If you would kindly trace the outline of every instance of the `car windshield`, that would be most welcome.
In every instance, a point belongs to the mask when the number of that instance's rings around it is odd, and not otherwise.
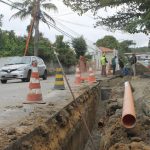
[[[30,64],[31,60],[31,57],[13,57],[4,65],[8,65],[21,64]]]

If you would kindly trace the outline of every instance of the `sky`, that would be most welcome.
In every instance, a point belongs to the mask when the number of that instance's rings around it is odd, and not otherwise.
[[[60,28],[62,30],[66,32],[76,38],[76,37],[80,37],[82,35],[86,41],[86,43],[90,46],[97,41],[97,40],[102,38],[107,35],[111,35],[115,37],[118,41],[128,40],[132,40],[136,43],[135,47],[149,46],[148,45],[149,37],[142,33],[136,34],[131,34],[120,31],[118,31],[112,32],[108,31],[106,27],[100,27],[94,28],[95,21],[93,16],[92,13],[88,12],[85,14],[81,16],[74,12],[69,8],[64,5],[61,0],[52,0],[51,2],[55,4],[58,8],[58,12],[54,13],[53,11],[49,12],[56,22],[56,26]],[[3,23],[2,29],[5,30],[14,30],[14,32],[18,35],[27,35],[26,28],[30,21],[30,17],[24,20],[20,20],[19,18],[9,20],[12,14],[13,14],[18,11],[16,10],[11,10],[10,6],[7,6],[7,5],[0,2],[0,14],[3,14],[4,16],[2,21]],[[40,30],[44,35],[44,37],[47,37],[52,42],[54,42],[56,38],[56,35],[63,35],[52,27],[49,29],[46,24],[45,24],[41,22],[40,25]],[[107,15],[112,14],[115,10],[108,9],[106,13],[104,10],[99,11],[99,13],[103,16]],[[67,41],[71,41],[71,39],[65,36],[64,35],[64,40]],[[13,1],[15,0],[10,0]]]

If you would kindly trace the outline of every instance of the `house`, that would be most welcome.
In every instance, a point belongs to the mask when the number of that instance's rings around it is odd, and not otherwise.
[[[114,56],[117,56],[118,56],[118,51],[114,49],[110,49],[105,47],[101,47],[97,48],[97,49],[94,54],[93,57],[94,61],[95,59],[96,65],[96,70],[101,70],[101,68],[100,59],[103,53],[105,53],[108,63],[107,66],[111,64],[111,61]],[[117,67],[117,71],[119,68],[118,61],[118,57],[117,57],[116,61],[117,65],[116,69]]]

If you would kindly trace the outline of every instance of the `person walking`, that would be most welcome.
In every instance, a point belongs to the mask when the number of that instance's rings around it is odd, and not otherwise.
[[[112,59],[112,63],[113,75],[115,75],[116,67],[116,57],[115,55]]]
[[[122,75],[123,73],[124,67],[124,63],[121,57],[119,57],[119,68]]]
[[[103,53],[101,59],[100,60],[102,68],[101,74],[102,76],[106,76],[106,63],[108,62],[106,58],[105,53]]]
[[[136,76],[136,65],[137,59],[135,54],[133,52],[131,59],[130,57],[130,62],[132,67],[133,75]]]

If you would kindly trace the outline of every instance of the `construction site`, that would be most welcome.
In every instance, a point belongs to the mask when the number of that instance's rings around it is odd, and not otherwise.
[[[46,0],[24,0],[23,2],[7,1],[0,0],[1,7],[14,9],[13,14],[7,8],[0,16],[0,27],[2,27],[3,23],[9,25],[5,19],[3,22],[4,17],[3,13],[11,15],[9,19],[20,17],[21,20],[30,15],[30,20],[24,20],[29,23],[26,27],[27,35],[23,35],[23,29],[18,30],[20,26],[19,21],[15,24],[14,30],[7,31],[7,27],[3,29],[0,28],[0,127],[0,150],[150,150],[150,56],[149,52],[150,44],[150,40],[148,37],[150,30],[149,17],[150,19],[149,1],[132,1],[120,2],[108,0],[104,2],[95,0],[90,1],[66,0],[59,2],[53,1],[54,4],[46,2]],[[144,43],[142,37],[149,41],[148,46],[135,47],[136,43],[133,37],[123,37],[123,32],[118,40],[112,36],[114,33],[104,29],[104,38],[96,37],[96,34],[103,35],[103,29],[101,25],[109,27],[111,31],[116,30],[126,31],[128,33],[144,33],[145,35],[138,36],[138,42]],[[67,27],[58,21],[62,21],[83,27],[78,33],[73,29],[68,28],[71,32],[77,35],[76,37],[71,34],[64,31]],[[86,27],[90,28],[85,31],[91,39],[98,38],[91,42],[89,39],[87,43],[83,37],[84,33],[80,32]],[[61,11],[60,16],[54,16],[47,12],[51,10],[57,11],[56,3]],[[48,31],[52,28],[56,30],[54,43],[50,41],[52,33]],[[100,19],[92,25],[92,31],[87,22],[93,23],[90,19]],[[103,13],[106,7],[112,8],[116,7],[115,11],[108,9],[109,14]],[[69,18],[69,20],[63,20],[63,16],[73,15],[76,15]],[[64,35],[71,40],[63,41]],[[84,19],[79,21],[75,19],[82,16]],[[94,29],[100,25],[99,32]],[[38,26],[41,20],[43,26]],[[39,32],[40,28],[45,32]],[[82,21],[86,24],[79,24]],[[57,32],[62,33],[59,36]],[[49,28],[47,30],[44,25]],[[70,11],[65,13],[65,10]],[[87,44],[92,43],[92,46]]]
[[[1,122],[0,126],[0,149],[3,150],[150,150],[150,127],[149,129],[150,122],[150,98],[149,94],[150,90],[149,85],[150,83],[149,78],[139,75],[135,77],[131,76],[109,75],[105,77],[100,76],[100,72],[94,72],[90,67],[88,76],[82,74],[77,66],[75,77],[64,75],[62,68],[57,68],[55,78],[54,89],[50,94],[49,98],[45,99],[42,98],[42,93],[33,91],[40,88],[40,82],[38,76],[38,72],[36,67],[36,63],[33,63],[33,69],[29,85],[29,89],[33,92],[29,92],[26,99],[21,106],[17,106],[7,113],[3,113],[0,117]],[[22,114],[16,118],[13,116],[17,114]],[[137,69],[138,75],[142,71]]]

